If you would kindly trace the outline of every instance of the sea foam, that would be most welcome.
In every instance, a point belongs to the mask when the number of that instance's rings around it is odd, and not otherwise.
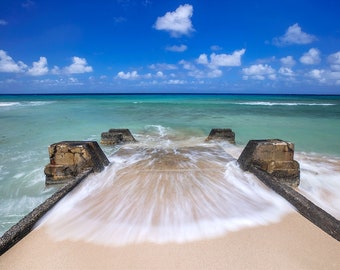
[[[110,157],[111,165],[101,173],[91,176],[59,203],[45,217],[41,223],[53,237],[59,240],[80,240],[107,245],[123,245],[131,243],[148,242],[160,243],[175,242],[179,243],[221,236],[228,232],[248,227],[268,224],[279,221],[282,216],[292,211],[292,207],[278,195],[263,185],[255,176],[240,169],[236,161],[219,146],[196,142],[192,140],[177,142],[171,139],[171,146],[162,129],[152,127],[164,135],[155,148],[154,141],[147,137],[139,143],[122,147],[118,152]]]

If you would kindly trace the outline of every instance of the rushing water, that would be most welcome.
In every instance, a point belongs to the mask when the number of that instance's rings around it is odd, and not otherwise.
[[[236,146],[225,144],[219,145],[236,159],[250,139],[278,138],[294,142],[296,153],[295,158],[301,165],[301,183],[299,191],[340,219],[340,128],[340,98],[327,96],[253,96],[219,95],[86,95],[52,96],[0,96],[0,235],[54,192],[56,188],[45,187],[43,170],[48,161],[47,146],[53,143],[66,140],[100,140],[100,133],[111,128],[129,128],[144,149],[156,149],[162,153],[176,153],[175,157],[167,156],[167,161],[184,157],[190,160],[184,165],[191,169],[201,163],[196,150],[182,153],[175,151],[187,147],[211,147],[203,143],[211,128],[232,128],[236,134]],[[218,235],[230,230],[276,221],[290,209],[282,199],[261,185],[252,175],[242,172],[234,161],[224,161],[212,156],[201,158],[219,167],[219,175],[189,172],[175,175],[157,174],[141,182],[136,175],[129,178],[121,177],[139,162],[154,161],[155,157],[144,151],[137,151],[121,156],[116,154],[119,147],[102,147],[112,163],[104,172],[91,176],[74,192],[59,204],[50,216],[50,220],[61,220],[62,215],[73,217],[73,221],[67,219],[62,223],[45,221],[56,225],[54,229],[69,237],[90,239],[89,234],[100,240],[108,231],[116,233],[108,241],[118,244],[134,241],[183,241]],[[84,201],[98,204],[105,210],[102,214],[85,211],[93,207]],[[99,200],[93,199],[109,186],[113,193]],[[75,231],[80,222],[87,220],[87,229]],[[94,232],[98,224],[102,228],[101,232]],[[159,196],[169,190],[169,196]],[[115,197],[114,204],[110,195]]]

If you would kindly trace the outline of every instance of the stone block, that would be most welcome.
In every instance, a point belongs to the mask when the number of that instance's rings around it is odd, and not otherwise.
[[[300,172],[299,163],[293,159],[294,157],[294,144],[280,140],[276,139],[272,139],[268,140],[253,140],[249,141],[247,145],[239,157],[238,162],[243,170],[249,170],[251,166],[253,166],[266,172],[272,176],[279,181],[287,184],[293,187],[298,187],[300,180]]]
[[[74,179],[85,171],[90,170],[95,172],[99,172],[110,163],[96,141],[64,141],[49,146],[49,151],[50,163],[46,166],[44,171],[46,176],[46,184],[60,184]]]
[[[101,135],[101,143],[107,145],[113,145],[121,143],[130,142],[136,142],[135,138],[134,138],[129,129],[111,129],[107,132],[103,132]]]
[[[103,132],[101,135],[101,144],[109,145],[113,145],[118,144],[122,142],[123,142],[123,134],[121,133]]]
[[[215,128],[211,130],[210,133],[206,139],[206,141],[215,140],[224,140],[229,142],[230,143],[235,144],[235,134],[232,130],[227,128],[223,129],[221,129]]]

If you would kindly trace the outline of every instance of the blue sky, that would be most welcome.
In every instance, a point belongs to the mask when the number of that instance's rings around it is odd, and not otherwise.
[[[77,1],[51,0],[1,0],[0,5],[0,93],[120,93],[173,92],[192,93],[265,93],[340,94],[340,2],[336,0],[319,1],[313,0],[224,1],[218,0],[201,1],[129,0]]]

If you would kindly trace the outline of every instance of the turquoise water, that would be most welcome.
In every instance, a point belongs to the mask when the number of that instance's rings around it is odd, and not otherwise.
[[[152,136],[156,139],[171,135],[170,139],[197,138],[205,138],[212,128],[232,128],[236,135],[236,144],[242,149],[250,139],[277,138],[294,142],[297,155],[301,158],[302,175],[310,174],[308,178],[314,177],[313,170],[320,160],[325,163],[323,168],[329,168],[323,174],[339,180],[338,163],[340,156],[340,96],[269,96],[247,95],[44,95],[25,95],[23,96],[0,96],[0,206],[0,235],[21,218],[56,190],[53,188],[45,188],[43,168],[49,162],[47,149],[50,144],[66,140],[100,140],[100,133],[111,128],[129,128],[136,137]],[[318,193],[310,185],[304,184],[305,192]],[[104,146],[104,151],[110,156],[113,150]]]

